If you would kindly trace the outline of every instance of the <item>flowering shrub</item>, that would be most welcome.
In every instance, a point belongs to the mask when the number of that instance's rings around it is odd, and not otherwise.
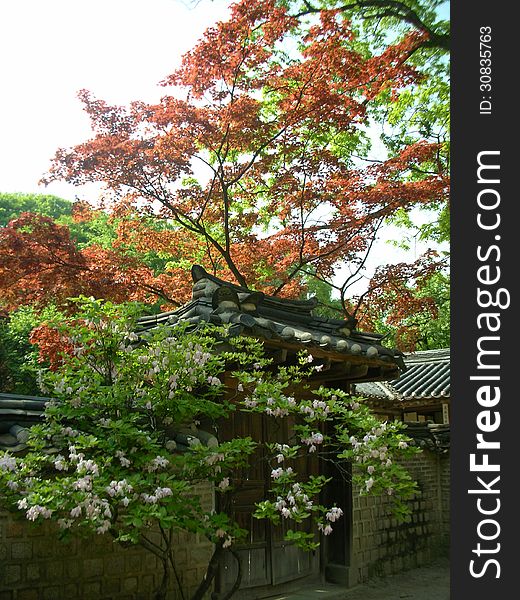
[[[320,534],[328,535],[343,512],[339,507],[323,507],[318,498],[328,479],[322,475],[303,477],[295,470],[295,459],[303,455],[334,457],[339,466],[352,463],[365,492],[385,492],[395,499],[398,513],[403,515],[415,485],[394,457],[413,452],[397,424],[379,423],[361,403],[339,390],[313,389],[315,400],[298,400],[294,386],[304,388],[315,369],[310,355],[301,353],[298,364],[273,369],[258,341],[244,337],[229,337],[226,328],[205,327],[194,330],[164,326],[136,335],[136,305],[117,306],[103,301],[80,299],[80,312],[68,323],[48,323],[64,342],[56,368],[41,371],[39,380],[42,392],[54,399],[46,406],[44,422],[31,428],[28,451],[22,458],[0,453],[0,483],[7,506],[35,522],[54,520],[64,536],[75,534],[91,535],[110,533],[119,542],[138,543],[161,559],[164,569],[163,582],[155,597],[164,599],[171,573],[176,574],[172,534],[177,530],[201,534],[213,543],[215,549],[206,575],[192,599],[201,598],[212,583],[220,557],[246,536],[226,508],[235,490],[234,474],[245,465],[261,441],[245,436],[222,442],[211,436],[185,436],[186,445],[179,443],[177,434],[200,422],[209,426],[229,416],[232,411],[260,412],[275,420],[291,417],[295,424],[287,443],[266,445],[271,467],[270,496],[258,504],[255,516],[279,523],[282,518],[298,524],[311,518],[315,525],[315,533],[288,529],[287,538],[303,548],[316,548]],[[206,508],[193,488],[198,482],[213,482],[221,501],[217,511]],[[232,374],[233,391],[224,386],[224,372]],[[160,533],[160,544],[149,532],[154,530]],[[238,580],[228,597],[238,588]]]

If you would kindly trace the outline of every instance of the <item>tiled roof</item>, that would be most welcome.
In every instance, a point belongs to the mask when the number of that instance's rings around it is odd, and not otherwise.
[[[382,346],[382,335],[357,331],[355,321],[321,317],[312,314],[317,304],[316,299],[302,300],[289,300],[272,297],[225,282],[207,273],[202,267],[194,266],[192,270],[193,284],[192,300],[176,310],[139,319],[136,333],[145,336],[146,332],[161,324],[175,324],[184,322],[196,326],[201,323],[226,324],[230,326],[229,335],[245,334],[255,336],[275,348],[289,349],[295,352],[304,348],[327,364],[323,371],[325,377],[362,381],[392,379],[405,369],[403,354],[396,350]],[[0,394],[0,448],[16,452],[24,449],[28,430],[23,425],[30,426],[40,419],[48,398]],[[172,439],[180,450],[193,436],[208,444],[204,432],[190,433],[187,438],[184,433],[173,432]],[[341,367],[334,373],[331,365]]]
[[[361,358],[364,362],[382,366],[382,379],[391,379],[397,376],[400,370],[404,370],[403,355],[399,351],[381,346],[383,335],[356,331],[354,320],[342,320],[317,316],[312,313],[318,303],[314,297],[308,300],[290,300],[267,296],[221,280],[208,273],[200,266],[194,266],[191,271],[194,282],[192,300],[178,309],[157,315],[141,318],[138,322],[141,332],[163,323],[187,322],[193,324],[204,322],[220,325],[229,324],[231,335],[244,333],[285,346],[291,345],[317,350],[323,354],[335,355],[334,359],[346,361]]]
[[[52,398],[0,393],[0,450],[8,451],[14,453],[21,452],[27,448],[27,441],[29,433],[29,428],[42,419],[46,404]],[[217,442],[216,438],[211,434],[198,429],[194,425],[180,430],[166,430],[167,438],[166,445],[168,449],[173,450],[183,451],[189,446],[195,443],[201,443],[208,446],[215,446]]]
[[[356,384],[356,393],[370,397],[406,400],[417,399],[450,398],[450,349],[441,349],[439,350],[430,350],[407,354],[404,359],[407,370],[396,379],[389,382],[366,383]]]
[[[0,449],[13,452],[17,452],[24,449],[28,433],[27,428],[33,425],[41,418],[46,402],[51,399],[48,398],[0,393]]]

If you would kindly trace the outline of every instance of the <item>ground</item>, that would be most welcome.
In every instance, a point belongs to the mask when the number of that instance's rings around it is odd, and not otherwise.
[[[344,596],[344,600],[450,600],[450,579],[449,562],[445,560],[439,560],[431,565],[406,571],[394,576],[371,580],[368,584],[357,586],[348,591]]]
[[[439,559],[430,565],[405,571],[396,575],[371,579],[369,583],[356,586],[347,590],[338,589],[338,586],[326,585],[309,586],[293,593],[273,596],[271,600],[409,600],[450,600],[450,568],[448,559]]]

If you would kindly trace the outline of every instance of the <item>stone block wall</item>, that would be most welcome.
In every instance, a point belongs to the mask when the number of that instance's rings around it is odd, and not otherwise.
[[[419,485],[420,493],[411,501],[412,513],[404,523],[399,523],[391,512],[389,499],[375,496],[361,496],[358,489],[353,489],[351,584],[364,582],[374,576],[388,575],[426,564],[438,556],[448,556],[449,550],[450,520],[449,513],[450,482],[449,455],[441,455],[426,450],[406,463],[407,468]]]
[[[25,522],[6,512],[0,512],[0,600],[151,600],[162,579],[162,564],[156,556],[138,546],[122,547],[105,534],[87,539],[76,539],[66,542],[58,540],[56,527],[50,523],[39,526]],[[175,560],[182,585],[188,597],[198,585],[206,570],[213,548],[207,539],[181,532],[177,534]],[[205,506],[213,507],[214,498],[211,486],[207,484],[200,489]],[[172,580],[168,600],[177,600],[181,597],[176,583]]]

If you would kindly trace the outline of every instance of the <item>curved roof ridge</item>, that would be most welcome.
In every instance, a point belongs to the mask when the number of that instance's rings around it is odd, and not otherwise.
[[[437,349],[423,350],[409,353],[405,353],[405,362],[410,363],[421,363],[425,362],[429,363],[441,361],[450,361],[451,353],[451,348],[443,348],[441,349]]]

